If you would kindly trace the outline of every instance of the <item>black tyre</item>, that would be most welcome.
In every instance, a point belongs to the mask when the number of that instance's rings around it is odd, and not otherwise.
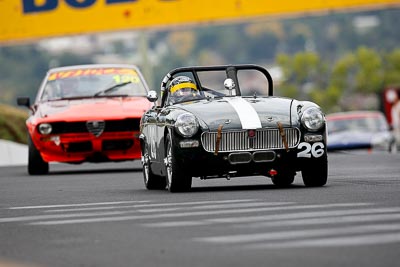
[[[305,186],[310,187],[318,187],[323,186],[327,183],[328,173],[328,163],[326,154],[325,152],[325,156],[324,156],[319,160],[314,162],[314,163],[304,167],[302,170],[302,176]]]
[[[40,154],[40,153],[36,148],[30,136],[28,136],[28,173],[31,175],[38,175],[47,174],[49,171],[49,164],[43,160],[43,159]]]
[[[272,181],[274,185],[284,188],[285,187],[289,187],[293,182],[295,178],[295,172],[281,172],[271,178]]]
[[[152,170],[151,169],[151,163],[149,158],[148,149],[146,145],[144,145],[143,150],[143,171],[144,181],[145,187],[149,190],[165,189],[166,187],[166,178],[153,174]]]
[[[167,189],[171,192],[181,192],[190,191],[192,182],[192,177],[185,173],[183,166],[179,164],[179,161],[176,156],[175,149],[172,144],[172,140],[170,135],[168,133],[166,140],[166,145],[165,143],[166,151],[166,156],[165,161],[167,177]]]

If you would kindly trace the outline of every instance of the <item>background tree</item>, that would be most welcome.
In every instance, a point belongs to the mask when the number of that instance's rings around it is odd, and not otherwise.
[[[326,89],[328,78],[328,70],[326,65],[317,54],[310,52],[301,52],[294,55],[293,57],[286,54],[279,54],[276,59],[277,65],[281,68],[283,75],[283,82],[277,87],[277,91],[279,94],[295,98],[314,101],[316,94],[315,92],[322,92],[325,87]]]
[[[393,51],[388,53],[383,56],[383,60],[384,64],[382,64],[384,69],[383,82],[384,86],[393,86],[400,87],[400,49],[394,49]]]

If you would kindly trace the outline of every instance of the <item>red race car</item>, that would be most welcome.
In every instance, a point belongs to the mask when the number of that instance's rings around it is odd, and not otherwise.
[[[140,132],[139,126],[141,117],[153,104],[147,100],[146,96],[149,89],[139,69],[135,65],[112,64],[91,64],[50,69],[42,82],[37,94],[35,102],[31,105],[29,97],[21,97],[17,99],[18,104],[30,108],[30,116],[27,121],[29,153],[28,158],[28,172],[32,175],[45,174],[49,172],[49,162],[57,162],[74,163],[134,160],[142,158],[139,138]]]

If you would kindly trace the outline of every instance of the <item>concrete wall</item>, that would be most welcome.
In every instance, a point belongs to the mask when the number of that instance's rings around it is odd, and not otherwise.
[[[28,157],[28,147],[25,145],[5,140],[0,140],[0,166],[26,165],[27,165]]]

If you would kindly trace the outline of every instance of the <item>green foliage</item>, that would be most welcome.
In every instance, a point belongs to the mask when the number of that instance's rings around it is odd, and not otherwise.
[[[8,140],[13,141],[18,143],[27,144],[27,132],[25,122],[28,117],[28,112],[11,106],[5,105],[0,104],[0,139]]]
[[[315,89],[310,92],[310,97],[313,101],[317,103],[326,111],[340,111],[341,109],[339,105],[339,101],[342,95],[342,91],[338,88],[334,86],[331,86],[324,90],[320,89]]]
[[[382,89],[382,85],[383,71],[382,66],[381,59],[377,52],[372,49],[369,49],[365,47],[360,47],[356,52],[356,59],[357,71],[355,77],[355,91],[361,93],[374,93],[379,91]]]
[[[350,83],[349,80],[353,74],[353,69],[355,66],[355,56],[352,54],[348,54],[337,60],[337,62],[333,65],[332,70],[331,81],[331,85],[337,88],[342,92],[351,85],[347,84]]]
[[[313,101],[321,105],[327,111],[336,111],[352,107],[356,107],[354,103],[349,103],[352,95],[373,97],[375,98],[387,85],[400,85],[400,50],[396,49],[389,53],[382,55],[372,49],[364,47],[360,47],[353,53],[349,53],[340,58],[335,62],[329,63],[324,61],[317,55],[313,53],[302,52],[291,56],[284,54],[279,54],[276,60],[277,64],[282,68],[284,78],[279,91],[290,97]],[[363,108],[380,108],[377,105],[373,106],[367,106]],[[367,104],[372,105],[370,100]],[[378,103],[379,99],[374,102]]]
[[[400,49],[396,49],[391,52],[384,55],[383,65],[384,67],[383,84],[387,85],[396,86],[400,87]]]
[[[41,80],[47,69],[48,58],[44,55],[41,52],[37,47],[30,45],[24,45],[26,46],[6,47],[0,48],[0,87],[4,87],[7,94],[0,94],[0,102],[7,103],[15,103],[16,96],[20,95],[24,95],[32,97],[35,95]]]
[[[246,47],[241,50],[248,51],[253,51],[248,56],[248,62],[257,62],[261,60],[268,62],[273,60],[276,54],[279,42],[278,37],[271,33],[264,33],[249,39],[246,43]]]
[[[298,89],[295,85],[291,84],[283,84],[279,86],[278,86],[275,91],[274,93],[275,95],[279,95],[291,98],[297,98],[298,96]]]
[[[316,95],[314,93],[322,90],[318,88],[327,88],[328,73],[328,69],[325,64],[317,54],[310,52],[300,52],[291,57],[289,55],[279,54],[276,61],[283,71],[284,79],[283,83],[278,87],[285,88],[280,91],[287,93],[285,95],[290,97],[299,98],[304,100],[309,99]],[[297,87],[297,91],[293,89]]]

